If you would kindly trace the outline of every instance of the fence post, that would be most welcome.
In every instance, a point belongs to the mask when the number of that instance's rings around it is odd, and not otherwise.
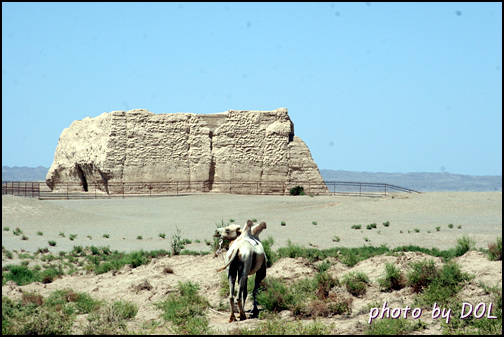
[[[68,181],[66,184],[66,199],[69,199],[69,190]]]
[[[125,184],[126,183],[122,182],[123,188],[123,198],[124,200],[125,188]]]

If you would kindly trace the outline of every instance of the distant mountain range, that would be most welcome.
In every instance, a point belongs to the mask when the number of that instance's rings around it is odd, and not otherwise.
[[[339,181],[354,182],[383,183],[394,185],[420,191],[502,191],[502,176],[476,176],[446,173],[393,173],[371,172],[360,172],[350,171],[321,169],[320,172],[324,181]],[[13,166],[15,167],[2,166],[2,181],[44,181],[49,168],[39,166],[35,168]]]
[[[47,167],[39,166],[34,168],[32,167],[28,167],[24,166],[20,167],[16,166],[12,167],[6,166],[2,166],[2,181],[45,181],[45,179],[49,169]]]
[[[502,191],[502,176],[478,176],[455,174],[445,172],[435,173],[424,172],[420,173],[394,173],[372,172],[360,172],[337,170],[339,171],[323,169],[319,171],[325,181],[363,182],[372,183],[384,183],[412,189],[418,191]]]

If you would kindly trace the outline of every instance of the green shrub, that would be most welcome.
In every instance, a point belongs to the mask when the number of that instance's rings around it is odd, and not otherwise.
[[[68,289],[58,290],[50,294],[46,301],[46,306],[54,307],[58,310],[64,310],[68,315],[76,313],[81,314],[87,314],[92,312],[96,310],[102,306],[102,301],[94,300],[89,294],[84,292],[80,293],[76,293],[74,290],[67,288]]]
[[[272,236],[268,236],[267,238],[262,240],[261,242],[266,256],[267,261],[267,265],[268,269],[278,258],[278,254],[270,247],[272,247],[274,243],[274,239]]]
[[[288,239],[286,247],[280,247],[277,251],[279,258],[286,257],[292,258],[299,257],[307,257],[307,253],[305,248],[299,245],[293,244],[290,239]]]
[[[156,304],[157,307],[163,311],[162,317],[166,320],[170,321],[175,325],[173,329],[176,334],[205,334],[209,333],[209,322],[205,314],[205,310],[210,306],[207,300],[198,294],[199,285],[189,282],[183,283],[179,282],[178,287],[178,293],[170,295],[165,301]]]
[[[181,243],[183,244],[181,245],[192,244],[192,240],[185,238],[183,239],[182,239]]]
[[[318,298],[323,299],[327,298],[329,295],[330,290],[335,286],[339,285],[339,281],[338,280],[333,278],[330,274],[325,271],[321,271],[317,273],[315,277],[315,281],[317,286],[317,292],[316,294]]]
[[[326,260],[322,262],[315,266],[320,274],[320,272],[325,272],[333,265],[330,261]]]
[[[49,251],[49,249],[47,247],[43,248],[41,248],[39,247],[35,253],[38,254],[38,253],[42,254],[50,252]]]
[[[74,253],[81,254],[83,251],[83,247],[81,246],[73,246],[72,252]]]
[[[50,283],[57,278],[62,275],[64,275],[64,273],[60,265],[59,264],[59,268],[49,268],[45,270],[41,273],[41,282],[45,284]]]
[[[341,258],[341,262],[346,265],[350,267],[351,267],[357,264],[360,260],[358,256],[350,253],[351,254],[344,254]]]
[[[474,250],[475,246],[476,240],[465,235],[461,238],[457,239],[457,244],[455,248],[455,252],[456,256],[460,256],[464,254],[470,250]]]
[[[419,262],[409,264],[412,269],[407,276],[407,285],[412,287],[413,291],[417,293],[421,291],[425,288],[431,283],[439,276],[439,272],[435,265],[433,260],[426,260]]]
[[[367,286],[369,282],[369,278],[364,273],[360,272],[351,272],[344,275],[342,279],[342,283],[346,285],[346,288],[348,292],[357,297],[365,294]]]
[[[76,310],[77,308],[78,313],[85,314],[91,313],[99,308],[103,305],[103,302],[98,300],[93,299],[88,293],[82,292],[78,294],[78,295],[75,302]]]
[[[387,221],[383,223],[383,226],[387,227],[391,224],[389,223],[391,222]]]
[[[290,195],[296,196],[297,195],[305,195],[304,190],[305,189],[301,186],[297,186],[290,189]]]
[[[25,266],[9,265],[5,268],[9,271],[4,274],[3,275],[6,281],[12,280],[18,285],[25,285],[33,282],[38,280],[34,272]]]
[[[9,259],[13,259],[13,255],[12,251],[8,250],[5,250],[4,252],[5,256]]]
[[[346,298],[330,297],[330,301],[328,305],[328,308],[332,314],[337,314],[341,315],[345,313],[352,314],[352,304],[353,300],[350,296],[350,298]]]
[[[496,239],[496,243],[489,243],[488,245],[489,255],[489,259],[493,261],[497,261],[502,260],[502,237],[499,237]]]
[[[258,304],[262,306],[266,310],[276,313],[288,309],[292,309],[296,303],[295,297],[291,290],[292,289],[290,286],[286,285],[284,281],[280,279],[272,277],[267,277],[264,281],[265,288],[263,291],[259,291],[257,297]]]
[[[385,318],[383,319],[374,320],[370,325],[366,324],[364,331],[364,334],[371,335],[402,335],[409,334],[414,331],[424,329],[427,325],[420,320],[416,321],[411,321],[400,318],[399,319]]]
[[[439,249],[435,248],[429,249],[431,248],[425,248],[413,245],[410,245],[406,246],[402,246],[392,249],[392,252],[408,252],[406,251],[415,252],[420,252],[437,257],[441,257],[446,262],[455,257],[456,257],[455,252],[455,248],[453,248],[446,250],[440,251]]]
[[[179,255],[182,250],[184,248],[181,237],[181,232],[176,226],[176,233],[172,235],[171,246],[173,256],[174,255]]]
[[[461,290],[463,282],[470,279],[469,275],[461,271],[458,265],[454,262],[447,262],[437,273],[437,277],[432,280],[424,289],[421,295],[415,298],[415,302],[417,306],[430,307],[435,303],[439,306],[450,307],[458,301],[456,294]]]
[[[90,251],[91,251],[92,255],[100,255],[101,253],[99,248],[93,245],[94,246],[89,247]]]
[[[94,311],[87,317],[88,321],[87,325],[83,327],[82,333],[85,335],[102,335],[123,334],[127,333],[126,325],[125,321],[122,316],[118,311],[116,306],[115,308],[113,304],[108,304],[103,306],[98,310]]]
[[[23,319],[18,324],[15,334],[24,335],[66,335],[70,334],[73,325],[74,317],[67,314],[63,311],[57,311],[44,308],[38,308],[31,313],[30,316]]]
[[[145,256],[146,255],[144,251],[140,250],[141,251],[136,251],[126,255],[125,260],[126,264],[131,264],[132,268],[136,268],[147,263],[148,262]]]
[[[299,320],[292,322],[287,322],[271,315],[264,320],[261,320],[258,324],[252,327],[246,326],[248,327],[242,326],[235,328],[237,329],[232,330],[233,334],[240,335],[327,335],[331,333],[334,328],[330,326],[327,326],[323,323],[316,320],[306,324],[301,323]]]
[[[405,287],[406,282],[404,277],[402,273],[399,268],[397,268],[394,264],[390,263],[386,263],[385,268],[385,276],[377,280],[381,287],[383,291],[387,291],[388,292],[394,290],[399,290]]]
[[[133,319],[136,315],[138,312],[138,307],[135,303],[122,300],[118,301],[117,301],[112,304],[112,308],[118,313],[121,318],[126,320]]]

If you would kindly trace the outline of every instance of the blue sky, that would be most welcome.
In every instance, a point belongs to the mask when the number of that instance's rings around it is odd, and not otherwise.
[[[320,169],[384,172],[445,172],[476,175],[502,175],[502,3],[26,3],[2,3],[2,166],[51,166],[60,133],[75,120],[97,116],[104,112],[143,108],[155,113],[216,113],[230,109],[267,110],[286,107],[295,126],[295,134],[305,141]]]

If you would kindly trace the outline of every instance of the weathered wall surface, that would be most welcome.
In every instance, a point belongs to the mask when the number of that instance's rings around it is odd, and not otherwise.
[[[72,190],[87,190],[87,185],[98,184],[103,192],[118,193],[122,182],[179,182],[178,189],[188,191],[206,191],[244,193],[258,192],[263,193],[279,192],[291,188],[294,183],[301,182],[314,184],[309,193],[328,194],[327,190],[308,148],[300,138],[294,136],[294,127],[288,115],[287,108],[270,111],[240,111],[230,110],[224,113],[208,114],[175,113],[171,114],[155,114],[145,110],[138,109],[129,111],[116,111],[74,122],[62,132],[55,154],[54,161],[47,175],[46,181],[51,190],[67,189],[65,183],[76,183]],[[250,184],[230,185],[230,181],[250,182]],[[144,183],[137,189],[146,188]]]

